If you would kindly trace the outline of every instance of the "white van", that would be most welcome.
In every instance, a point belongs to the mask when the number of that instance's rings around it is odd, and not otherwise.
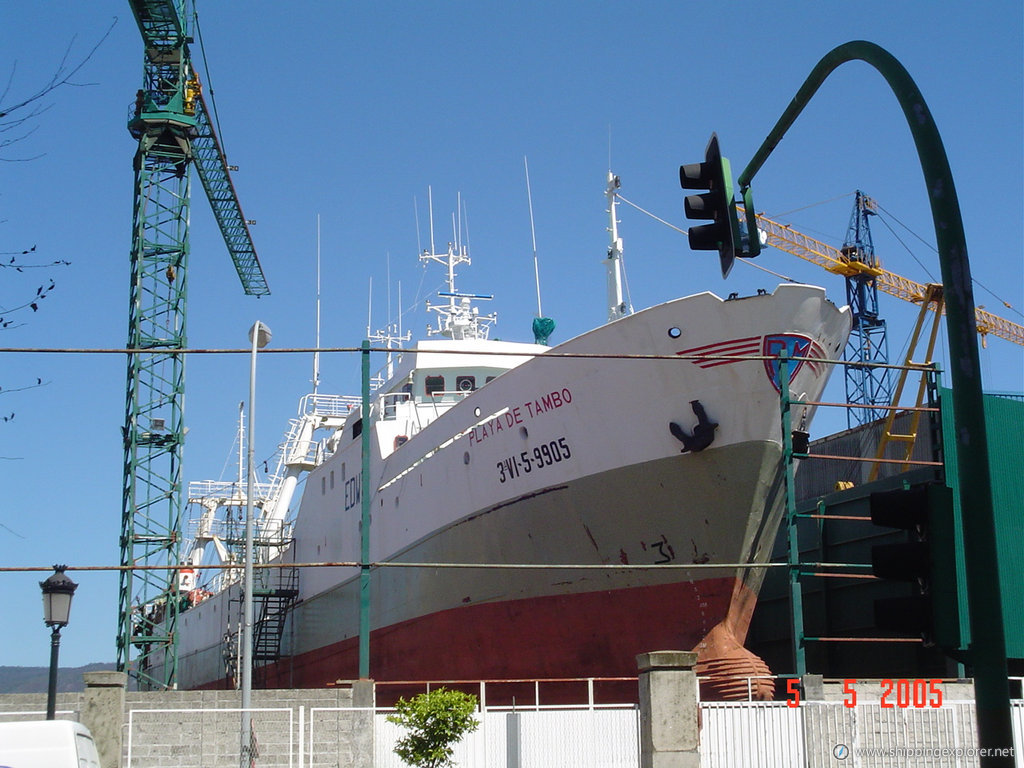
[[[0,722],[0,768],[100,768],[98,752],[90,730],[80,723],[66,720]]]

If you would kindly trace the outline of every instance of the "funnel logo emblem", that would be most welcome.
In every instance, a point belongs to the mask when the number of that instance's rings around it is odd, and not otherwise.
[[[763,337],[762,354],[773,359],[765,359],[764,364],[766,374],[777,391],[781,391],[780,374],[781,365],[778,356],[784,352],[790,358],[822,357],[823,353],[819,345],[809,338],[798,334],[774,334]],[[815,371],[821,363],[817,361],[809,361],[805,359],[795,359],[788,363],[788,383],[791,383],[803,366],[807,364]]]

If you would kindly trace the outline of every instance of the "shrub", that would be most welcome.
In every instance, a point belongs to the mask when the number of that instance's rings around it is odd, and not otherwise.
[[[408,730],[408,734],[398,741],[394,751],[407,765],[423,768],[443,768],[452,764],[453,745],[459,742],[465,734],[475,731],[479,723],[473,716],[477,703],[476,697],[459,691],[446,689],[442,687],[413,697],[408,700],[400,698],[396,705],[396,712],[387,716],[387,720]]]

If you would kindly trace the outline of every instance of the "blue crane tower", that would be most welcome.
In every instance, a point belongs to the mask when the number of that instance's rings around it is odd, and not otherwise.
[[[877,279],[881,273],[874,249],[869,222],[870,216],[876,215],[875,202],[857,189],[854,207],[843,246],[840,251],[848,268],[845,272],[847,300],[852,316],[852,328],[843,359],[854,364],[845,366],[846,399],[849,404],[859,406],[847,409],[849,428],[867,423],[884,414],[871,406],[890,406],[893,395],[891,369],[876,367],[876,364],[888,364],[889,358],[886,321],[879,316]]]
[[[143,82],[129,114],[128,129],[138,143],[134,158],[134,191],[125,422],[123,429],[124,452],[117,653],[117,669],[129,672],[145,688],[174,687],[177,669],[176,626],[181,600],[179,573],[183,497],[181,476],[184,424],[186,321],[191,183],[190,167],[194,164],[247,295],[268,295],[269,291],[218,140],[190,57],[189,0],[129,0],[144,45]]]

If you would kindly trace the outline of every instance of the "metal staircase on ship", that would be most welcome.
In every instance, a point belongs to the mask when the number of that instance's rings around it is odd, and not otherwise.
[[[299,569],[294,567],[261,568],[255,572],[253,590],[254,613],[253,630],[253,651],[252,655],[254,678],[258,686],[266,683],[266,667],[287,655],[287,649],[284,639],[288,615],[298,596]],[[240,591],[229,602],[229,614],[232,629],[224,638],[223,653],[226,675],[233,680],[239,679],[240,639],[243,611],[243,597]]]
[[[280,561],[293,541],[292,524],[289,511],[296,487],[302,475],[322,463],[334,450],[333,437],[352,408],[358,405],[359,398],[314,393],[301,398],[298,418],[290,420],[288,431],[276,454],[275,470],[267,480],[254,483],[252,490],[254,513],[254,565],[259,566],[254,571],[253,665],[255,671],[282,658],[285,649],[283,640],[289,612],[299,593],[299,570]],[[234,588],[229,603],[229,629],[222,640],[226,676],[238,680],[242,605],[242,570],[236,566],[244,564],[244,511],[248,502],[246,483],[240,478],[235,481],[204,481],[189,483],[189,502],[200,507],[200,514],[189,523],[193,539],[185,563],[197,567],[215,556],[224,568],[211,571],[213,575],[200,591],[201,596]],[[328,438],[316,439],[315,434],[322,429],[328,432]],[[240,408],[239,447],[244,432]]]

